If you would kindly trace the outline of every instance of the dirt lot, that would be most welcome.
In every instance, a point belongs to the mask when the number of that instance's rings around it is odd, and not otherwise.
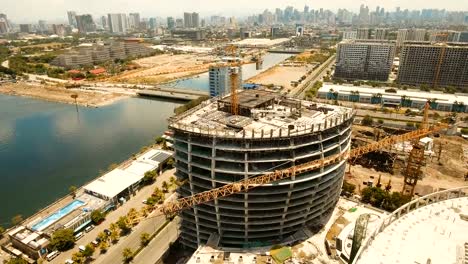
[[[298,81],[302,76],[306,74],[308,68],[303,66],[299,67],[279,66],[275,66],[266,71],[262,72],[246,81],[249,82],[266,85],[270,85],[270,84],[282,86],[284,87],[284,90],[292,89],[291,81]]]
[[[414,192],[423,195],[435,191],[440,188],[447,189],[467,185],[468,181],[464,181],[464,176],[468,169],[467,160],[462,149],[468,150],[468,141],[465,140],[458,136],[442,136],[439,138],[434,138],[434,156],[426,158],[426,165],[423,169],[423,179],[419,181]],[[381,184],[384,186],[391,180],[392,191],[401,191],[403,187],[403,178],[402,173],[406,167],[404,161],[395,162],[394,170],[394,174],[382,172],[367,168],[360,165],[351,166],[351,175],[347,175],[347,181],[356,185],[358,190],[364,188],[363,182],[368,180],[372,175],[374,178],[374,186],[377,182],[377,178],[381,175]],[[367,128],[359,126],[354,126],[353,130],[359,129],[360,133],[353,131],[353,135],[359,134],[368,134],[372,132],[372,128]],[[439,162],[437,157],[440,145],[442,145],[441,157]],[[373,141],[369,137],[368,141]]]
[[[136,60],[134,62],[140,66],[141,68],[116,76],[110,78],[109,81],[135,83],[161,83],[189,76],[207,71],[211,63],[215,61],[216,57],[207,55],[185,54],[175,55],[163,54]]]
[[[60,87],[40,85],[36,85],[20,83],[14,84],[4,84],[0,85],[0,93],[4,94],[31,97],[49,101],[74,104],[75,102],[71,95],[76,94],[78,95],[77,102],[80,105],[91,107],[96,107],[105,105],[128,96],[116,93],[105,93],[77,90],[71,90]]]

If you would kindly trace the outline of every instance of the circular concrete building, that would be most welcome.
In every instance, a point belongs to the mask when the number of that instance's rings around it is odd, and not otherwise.
[[[220,99],[212,99],[170,120],[170,127],[174,132],[174,146],[178,179],[186,182],[178,191],[180,196],[188,196],[240,180],[300,164],[343,152],[349,151],[350,145],[351,126],[354,116],[351,109],[337,106],[318,104],[312,102],[282,97],[277,94],[259,90],[248,90],[239,93],[239,115],[231,115],[230,96]],[[307,236],[310,229],[319,226],[328,219],[339,197],[345,169],[345,160],[310,172],[296,175],[292,178],[260,186],[247,193],[241,193],[221,198],[209,203],[198,205],[182,212],[181,240],[184,245],[193,249],[209,240],[222,248],[250,248],[268,246],[279,243],[292,243]]]

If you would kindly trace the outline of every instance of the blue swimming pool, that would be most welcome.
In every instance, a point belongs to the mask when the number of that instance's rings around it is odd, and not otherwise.
[[[74,200],[74,201],[63,207],[52,214],[46,218],[35,224],[30,228],[34,230],[37,231],[41,231],[48,227],[77,208],[85,204],[85,202],[78,200]]]

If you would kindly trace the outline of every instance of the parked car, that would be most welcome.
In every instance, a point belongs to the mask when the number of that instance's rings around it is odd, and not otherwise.
[[[93,225],[89,225],[91,226],[86,227],[85,232],[87,232],[87,233],[94,229],[95,226]]]
[[[66,259],[68,260],[65,260],[65,264],[73,264],[74,262],[74,261],[70,259]]]
[[[81,238],[82,238],[84,234],[82,233],[84,232],[81,232],[75,235],[75,241],[77,241]]]
[[[86,248],[84,247],[86,246],[81,245],[77,248],[79,248],[79,252],[84,252]]]
[[[94,246],[97,247],[99,244],[100,243],[96,240],[94,240],[90,243]]]
[[[108,236],[110,236],[112,233],[110,230],[106,229],[105,228],[104,233]]]

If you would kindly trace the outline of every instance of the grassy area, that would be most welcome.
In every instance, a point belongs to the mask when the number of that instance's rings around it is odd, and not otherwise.
[[[306,89],[305,95],[305,99],[310,99],[315,98],[318,91],[323,85],[324,84],[320,81],[316,81],[312,86],[312,87],[307,90]]]
[[[196,99],[192,100],[186,104],[178,107],[174,109],[174,113],[177,115],[178,115],[190,109],[195,107],[204,101],[209,99],[209,97],[207,96],[203,96]]]

